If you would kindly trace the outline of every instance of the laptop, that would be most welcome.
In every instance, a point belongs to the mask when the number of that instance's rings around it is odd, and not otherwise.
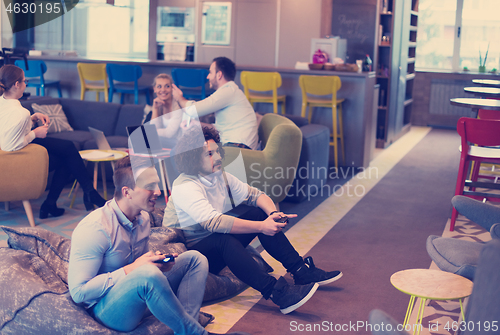
[[[90,132],[94,138],[97,144],[98,149],[101,150],[111,150],[111,148],[103,132],[95,128],[89,126],[88,128]]]
[[[155,156],[156,155],[164,155],[169,154],[170,150],[163,150],[157,130],[155,125],[149,124],[137,126],[126,126],[127,133],[129,137],[129,145],[133,150],[134,154],[139,154]]]

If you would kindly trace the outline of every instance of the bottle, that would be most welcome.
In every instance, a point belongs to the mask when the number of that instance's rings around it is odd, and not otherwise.
[[[372,61],[369,55],[367,54],[366,53],[366,57],[364,61],[363,67],[363,71],[370,72],[368,71],[372,71]]]

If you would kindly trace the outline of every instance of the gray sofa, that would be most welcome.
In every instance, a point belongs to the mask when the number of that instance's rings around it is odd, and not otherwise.
[[[0,334],[7,334],[94,334],[117,335],[122,333],[110,330],[93,319],[84,308],[74,303],[69,295],[67,277],[70,246],[70,240],[59,235],[41,228],[14,228],[2,226],[8,237],[8,248],[0,248]],[[218,275],[209,274],[206,286],[204,304],[208,304],[231,297],[247,287],[233,275],[226,266]],[[181,253],[186,251],[182,231],[161,227],[153,227],[150,239],[150,249],[164,253]],[[172,330],[151,315],[144,319],[140,325],[128,334],[173,334]],[[206,326],[211,320],[211,316],[200,312],[200,324]],[[256,253],[255,257],[269,272],[273,269]],[[162,212],[152,214],[152,225],[157,225]]]
[[[65,131],[58,133],[48,133],[49,137],[59,138],[74,141],[77,150],[97,149],[97,145],[88,129],[89,126],[103,131],[112,148],[119,147],[128,147],[126,126],[141,125],[144,114],[144,105],[122,105],[118,104],[61,98],[54,98],[46,97],[44,98],[37,98],[21,101],[23,106],[33,113],[32,104],[47,105],[60,104],[70,124],[74,131]]]

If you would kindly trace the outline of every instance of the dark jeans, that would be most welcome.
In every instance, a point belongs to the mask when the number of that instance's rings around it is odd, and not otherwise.
[[[81,186],[83,191],[87,193],[94,189],[90,178],[80,155],[72,141],[48,137],[46,138],[36,138],[31,142],[45,147],[49,156],[49,171],[55,171],[52,180],[46,202],[55,204],[65,185],[68,181],[71,174],[77,179]]]
[[[276,281],[274,277],[266,273],[245,248],[257,236],[265,250],[274,258],[280,262],[290,272],[296,271],[304,262],[287,238],[284,233],[280,232],[272,236],[254,233],[250,234],[226,234],[214,233],[189,248],[198,251],[206,256],[209,262],[209,271],[214,274],[217,274],[227,265],[234,275],[246,284],[262,293],[267,300],[271,294]],[[267,217],[265,213],[257,207],[239,217],[243,219],[259,221],[263,220]]]

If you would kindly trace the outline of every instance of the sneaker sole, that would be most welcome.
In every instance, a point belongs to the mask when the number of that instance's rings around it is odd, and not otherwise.
[[[344,273],[340,272],[339,275],[336,276],[326,280],[319,282],[315,282],[320,286],[325,285],[336,281],[342,277]]]
[[[312,297],[318,288],[319,287],[318,283],[315,283],[312,288],[306,296],[301,300],[295,304],[286,308],[280,310],[283,314],[287,314],[302,306],[304,304]]]

